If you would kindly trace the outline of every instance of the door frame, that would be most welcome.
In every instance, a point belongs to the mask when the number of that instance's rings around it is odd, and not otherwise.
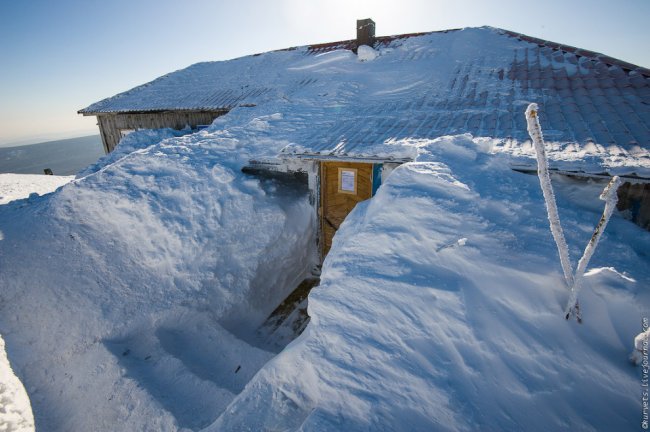
[[[327,200],[326,196],[327,192],[326,179],[322,179],[324,174],[328,176],[332,174],[325,168],[325,164],[348,164],[370,166],[370,176],[369,180],[371,187],[370,196],[362,201],[372,198],[376,190],[375,186],[381,178],[375,179],[377,171],[374,165],[381,165],[381,163],[362,161],[356,161],[331,159],[329,160],[321,160],[318,166],[318,176],[317,187],[319,196],[318,221],[318,238],[320,259],[322,264],[326,256],[325,249],[325,234],[326,236],[325,224],[332,225],[326,218],[326,210]],[[337,178],[337,193],[350,194],[358,195],[359,173],[359,168],[355,167],[344,167],[338,166],[335,174]],[[353,170],[355,174],[355,179],[354,192],[341,189],[342,175],[342,170]],[[337,227],[331,226],[335,231],[339,231]]]

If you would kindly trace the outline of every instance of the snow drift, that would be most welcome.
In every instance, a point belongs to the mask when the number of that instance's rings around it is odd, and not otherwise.
[[[226,136],[203,133],[167,140],[165,131],[161,131],[159,142],[132,152],[76,180],[52,195],[17,201],[1,207],[0,276],[0,330],[7,341],[9,357],[28,390],[34,409],[37,427],[46,430],[173,430],[184,427],[194,429],[209,424],[272,355],[236,338],[226,327],[242,335],[252,331],[295,286],[313,266],[310,246],[314,240],[308,201],[303,190],[280,191],[272,181],[261,182],[238,172],[246,154],[241,147],[253,147],[242,127]],[[270,146],[275,143],[257,136],[258,145]],[[256,126],[264,125],[267,119],[255,117]]]
[[[0,242],[2,295],[0,329],[7,339],[9,357],[31,396],[37,426],[50,430],[179,430],[329,430],[616,429],[630,429],[638,425],[641,408],[639,376],[626,359],[647,309],[649,234],[619,217],[612,220],[586,279],[582,302],[584,325],[564,322],[562,310],[567,298],[536,177],[510,171],[508,155],[490,154],[487,141],[466,136],[398,143],[418,154],[418,159],[395,170],[373,199],[358,206],[343,224],[323,268],[321,285],[309,296],[310,323],[303,335],[276,357],[235,336],[245,337],[312,265],[307,252],[313,237],[306,195],[242,175],[237,169],[249,156],[246,146],[284,147],[288,142],[269,139],[281,115],[233,118],[230,127],[166,140],[135,151],[46,197],[35,197],[0,207],[4,239]],[[556,192],[571,254],[578,256],[601,210],[597,197],[603,185],[556,179]]]
[[[265,366],[209,430],[301,430],[305,431],[366,430],[631,430],[639,427],[642,413],[639,371],[630,365],[627,357],[643,316],[647,316],[649,269],[646,252],[650,244],[650,236],[624,220],[614,219],[603,238],[603,245],[594,258],[594,266],[614,265],[586,277],[582,303],[585,324],[564,321],[563,311],[568,295],[548,224],[537,178],[509,171],[505,156],[489,156],[468,137],[442,138],[420,146],[420,160],[397,168],[372,200],[356,207],[339,231],[323,268],[321,283],[309,296],[311,321],[305,333]],[[600,213],[596,206],[602,185],[561,182],[556,187],[559,209],[562,214],[572,255],[577,257]],[[573,188],[579,188],[583,196],[576,202]]]

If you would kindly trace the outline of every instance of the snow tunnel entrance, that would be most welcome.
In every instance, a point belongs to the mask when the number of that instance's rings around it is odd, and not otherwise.
[[[323,262],[331,247],[333,238],[343,221],[358,203],[374,196],[385,178],[399,165],[413,160],[409,158],[387,158],[375,156],[361,158],[331,155],[324,156],[319,153],[306,153],[276,158],[250,161],[241,171],[261,177],[278,176],[306,176],[313,213],[317,219],[317,237],[319,264]]]
[[[304,155],[304,157],[293,157],[258,161],[252,160],[242,171],[259,179],[264,189],[266,184],[272,184],[273,193],[294,193],[299,190],[309,196],[314,232],[309,244],[305,244],[305,255],[313,256],[313,268],[307,269],[287,268],[287,263],[274,263],[266,270],[260,269],[255,284],[262,288],[256,290],[261,299],[258,309],[268,311],[261,323],[252,329],[233,313],[223,325],[239,337],[260,348],[277,352],[302,333],[309,320],[307,309],[308,293],[319,283],[320,267],[332,245],[333,238],[343,221],[359,202],[369,199],[375,194],[382,182],[382,178],[407,160],[357,159],[330,157],[324,158]],[[263,287],[269,284],[269,273],[279,272],[295,273],[301,277],[292,279],[293,285],[282,290],[287,294],[282,301],[264,301]]]

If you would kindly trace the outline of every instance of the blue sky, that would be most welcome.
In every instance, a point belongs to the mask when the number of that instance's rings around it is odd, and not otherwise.
[[[377,25],[377,35],[384,35],[473,26],[489,25],[600,52],[650,69],[649,0],[622,0],[618,1],[586,0],[532,2],[519,0],[487,1],[461,0],[450,1],[400,0],[257,1],[179,0],[84,0],[28,0],[22,1],[0,0],[0,146],[96,133],[95,118],[78,116],[76,111],[92,103],[199,61],[222,60],[291,46],[354,38],[356,18],[373,18]]]

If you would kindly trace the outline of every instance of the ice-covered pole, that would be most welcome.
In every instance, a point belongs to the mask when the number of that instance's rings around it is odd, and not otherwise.
[[[527,128],[535,149],[538,166],[538,174],[547,210],[551,232],[557,246],[564,277],[568,288],[573,287],[574,283],[573,271],[570,261],[567,244],[561,226],[555,198],[550,179],[544,142],[538,118],[538,107],[536,103],[531,103],[526,110]]]
[[[565,313],[567,320],[571,314],[576,312],[576,306],[578,294],[581,288],[583,276],[589,262],[595,251],[599,241],[617,204],[618,199],[617,190],[621,183],[620,178],[615,175],[600,195],[600,199],[605,201],[605,207],[602,215],[589,242],[586,247],[583,254],[578,263],[574,277],[574,281]]]

